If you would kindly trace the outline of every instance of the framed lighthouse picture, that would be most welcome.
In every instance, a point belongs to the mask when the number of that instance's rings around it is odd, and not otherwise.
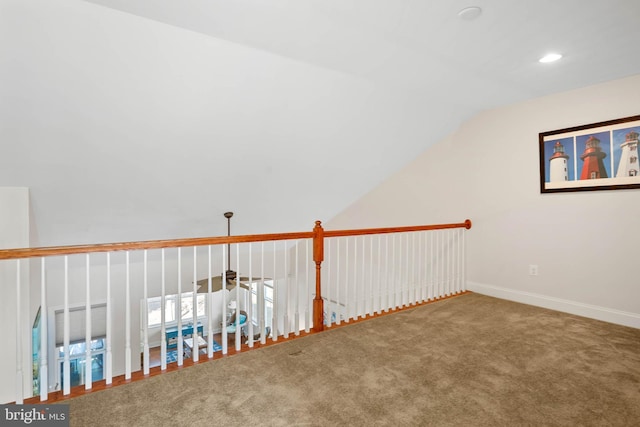
[[[640,188],[640,166],[638,145],[640,133],[640,115],[630,117],[540,133],[539,138],[540,166],[540,184],[542,193]]]

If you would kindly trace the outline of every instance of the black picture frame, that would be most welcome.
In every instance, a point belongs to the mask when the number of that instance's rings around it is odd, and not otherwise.
[[[640,189],[640,161],[639,157],[640,115],[539,133],[540,187],[541,193],[631,189]]]

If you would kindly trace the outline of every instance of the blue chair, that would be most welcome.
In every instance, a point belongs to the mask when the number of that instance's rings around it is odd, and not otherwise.
[[[240,315],[238,321],[238,325],[236,325],[236,317],[237,311],[233,313],[226,325],[227,334],[235,334],[238,327],[241,331],[241,336],[247,336],[246,328],[248,321],[248,317],[245,311],[241,310]]]

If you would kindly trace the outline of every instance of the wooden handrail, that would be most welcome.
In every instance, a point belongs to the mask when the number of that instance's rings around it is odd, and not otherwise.
[[[382,234],[406,232],[424,231],[442,229],[463,228],[470,229],[472,225],[471,220],[467,219],[462,223],[455,223],[431,225],[413,226],[397,227],[377,228],[346,230],[342,230],[324,231],[324,237],[338,237],[377,234]]]
[[[0,250],[0,260],[66,255],[88,253],[133,250],[156,249],[175,247],[183,247],[211,245],[245,243],[267,241],[304,239],[316,237],[317,233],[315,229],[311,232],[300,232],[231,236],[143,241],[85,245],[8,249]],[[406,232],[456,228],[471,229],[471,222],[468,218],[465,222],[461,223],[415,226],[343,230],[323,231],[322,236],[327,237],[335,237]],[[320,221],[316,221],[316,225],[320,225]]]
[[[5,259],[14,259],[66,255],[88,253],[118,251],[154,249],[181,247],[258,242],[263,241],[269,241],[303,239],[315,237],[313,232],[295,232],[293,233],[284,233],[253,235],[227,236],[219,237],[193,238],[116,243],[85,245],[50,247],[9,249],[0,250],[0,260]]]

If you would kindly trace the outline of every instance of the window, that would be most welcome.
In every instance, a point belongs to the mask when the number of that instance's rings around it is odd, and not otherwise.
[[[86,367],[86,341],[69,344],[69,349],[70,387],[74,387],[80,385],[85,384]],[[105,345],[105,338],[100,338],[91,340],[91,381],[94,382],[104,379]],[[57,346],[58,377],[58,383],[61,390],[64,386],[64,346]]]
[[[148,328],[161,326],[161,317],[162,297],[152,297],[147,299],[148,315]],[[177,323],[178,313],[178,294],[165,295],[165,324]],[[182,293],[180,312],[183,321],[188,321],[193,319],[193,292]],[[197,309],[197,317],[200,318],[206,316],[206,294],[197,294]]]
[[[271,326],[271,322],[273,315],[273,309],[274,285],[273,280],[264,280],[264,316],[265,326]],[[251,282],[252,312],[252,320],[255,325],[260,325],[259,319],[258,290],[258,286],[260,282]]]
[[[69,368],[70,387],[85,384],[86,346],[86,310],[84,306],[69,307],[68,327],[69,331],[69,344],[68,348],[70,364]],[[91,358],[91,381],[98,381],[104,379],[103,367],[105,359],[106,341],[106,303],[91,305],[91,342],[90,346]],[[60,309],[54,311],[55,356],[58,367],[56,373],[56,389],[62,389],[64,385],[64,310]]]

